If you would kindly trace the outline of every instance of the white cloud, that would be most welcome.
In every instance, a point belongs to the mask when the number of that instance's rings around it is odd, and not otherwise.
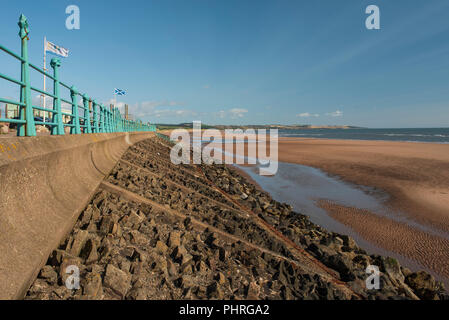
[[[167,118],[163,121],[169,120],[169,118],[179,118],[192,116],[192,117],[198,114],[194,111],[185,109],[173,108],[166,108],[171,107],[182,105],[182,102],[170,101],[144,101],[133,105],[129,105],[129,114],[135,118],[139,118],[151,121],[156,118],[158,119],[163,118]],[[124,103],[118,102],[117,104],[122,113],[124,111]]]
[[[337,110],[335,111],[330,113],[326,113],[327,116],[338,117],[339,117],[343,116],[343,112],[339,110]]]
[[[298,117],[302,117],[306,118],[311,117],[319,117],[319,114],[313,114],[306,112],[307,113],[302,113],[295,115]]]
[[[224,110],[220,110],[220,111],[215,113],[215,116],[221,119],[229,118],[232,119],[243,118],[248,111],[247,109],[241,108],[231,108],[233,109]]]
[[[222,110],[218,112],[219,119],[220,118],[222,119],[226,117],[226,111]]]
[[[229,110],[231,117],[236,118],[241,118],[246,114],[244,113],[248,113],[248,111],[247,109],[239,108],[234,108],[230,110]]]

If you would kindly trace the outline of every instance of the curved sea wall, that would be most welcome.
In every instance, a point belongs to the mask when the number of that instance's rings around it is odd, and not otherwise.
[[[154,133],[141,132],[137,133],[104,133],[80,135],[29,137],[25,138],[0,138],[0,299],[21,299],[52,251],[71,230],[80,213],[84,208],[102,180],[108,174],[130,145],[142,140],[152,137]]]

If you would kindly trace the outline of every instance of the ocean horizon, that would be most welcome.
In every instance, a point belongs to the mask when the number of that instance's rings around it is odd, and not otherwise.
[[[296,137],[309,138],[332,139],[355,140],[370,140],[390,141],[419,142],[442,143],[444,144],[449,143],[449,128],[389,128],[381,129],[359,128],[349,129],[279,129],[279,137]]]

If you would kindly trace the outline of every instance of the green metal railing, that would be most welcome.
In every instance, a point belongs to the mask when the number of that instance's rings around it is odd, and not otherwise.
[[[168,136],[164,134],[158,132],[157,131],[156,136],[165,140],[169,142],[172,142],[171,138]]]
[[[22,14],[19,19],[18,23],[20,30],[19,34],[21,41],[21,56],[0,45],[0,49],[21,62],[21,80],[14,79],[4,74],[0,73],[0,78],[16,84],[21,87],[20,94],[20,101],[14,101],[0,97],[0,102],[17,106],[19,110],[18,119],[1,118],[0,113],[0,122],[14,123],[17,124],[17,136],[36,136],[36,125],[42,125],[49,126],[52,135],[65,135],[64,127],[70,127],[70,134],[95,133],[125,132],[144,131],[156,131],[156,125],[144,124],[140,121],[133,121],[123,118],[117,107],[112,106],[108,108],[91,99],[85,94],[79,93],[76,87],[67,85],[59,80],[59,70],[61,63],[59,59],[53,58],[50,64],[53,70],[53,76],[29,62],[28,54],[29,28],[27,18]],[[30,69],[35,70],[53,81],[53,93],[46,92],[31,85],[30,76]],[[54,99],[52,109],[32,105],[31,92],[34,91]],[[60,97],[60,88],[66,89],[70,90],[71,102]],[[34,110],[44,111],[44,121],[35,120]],[[71,113],[63,112],[61,109],[62,102],[72,106]],[[45,121],[45,112],[52,114],[51,122]],[[63,120],[63,116],[69,117],[71,120],[65,124]],[[78,105],[80,96],[82,100],[82,106]],[[78,109],[82,109],[82,114],[81,116]]]

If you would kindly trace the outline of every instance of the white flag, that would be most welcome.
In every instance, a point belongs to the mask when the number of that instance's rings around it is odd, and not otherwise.
[[[48,41],[46,41],[45,47],[45,51],[49,51],[63,57],[68,57],[69,51],[68,49],[58,46]]]

